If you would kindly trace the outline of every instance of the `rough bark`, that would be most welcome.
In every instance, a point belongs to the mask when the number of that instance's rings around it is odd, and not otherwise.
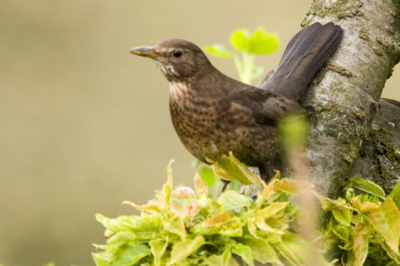
[[[363,147],[360,153],[360,157],[357,161],[353,163],[349,177],[362,177],[373,181],[379,184],[388,194],[390,192],[400,176],[400,102],[387,99],[381,99],[379,103],[380,107],[372,123],[372,128],[368,137],[365,139]]]
[[[378,153],[378,146],[372,147],[386,134],[377,134],[380,121],[376,121],[373,128],[372,123],[379,106],[379,99],[386,80],[390,77],[394,66],[400,59],[400,5],[398,0],[337,0],[314,0],[301,26],[318,21],[324,23],[331,21],[341,26],[344,30],[344,37],[337,51],[328,61],[326,67],[321,70],[310,86],[303,102],[304,106],[313,106],[316,111],[312,126],[309,146],[307,152],[313,173],[313,180],[322,192],[334,198],[346,179],[350,176],[357,175],[364,178],[373,178],[381,183],[385,183],[388,176],[394,177],[397,173],[382,175],[382,171],[377,173],[376,177],[369,176],[369,170],[360,166],[360,161],[354,164],[363,154],[371,154],[369,146]],[[398,158],[393,151],[391,158]],[[386,144],[390,146],[390,142],[381,142]]]

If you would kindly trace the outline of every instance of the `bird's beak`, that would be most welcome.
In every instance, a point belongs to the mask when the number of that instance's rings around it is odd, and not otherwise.
[[[152,58],[154,59],[157,55],[154,51],[153,47],[145,46],[141,46],[143,47],[136,47],[131,49],[130,52],[131,53],[140,56]]]

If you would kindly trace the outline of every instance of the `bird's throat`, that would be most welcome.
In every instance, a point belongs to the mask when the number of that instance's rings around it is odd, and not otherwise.
[[[186,83],[180,82],[171,82],[170,85],[170,96],[172,101],[178,102],[190,96],[190,88]]]

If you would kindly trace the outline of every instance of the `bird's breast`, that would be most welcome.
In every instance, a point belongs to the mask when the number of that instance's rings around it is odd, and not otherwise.
[[[176,84],[172,83],[170,97],[170,111],[173,124],[176,131],[182,142],[189,151],[196,157],[204,162],[206,157],[215,158],[228,154],[231,150],[240,160],[254,165],[252,155],[257,156],[261,150],[256,146],[263,146],[260,142],[265,142],[265,137],[264,135],[266,128],[262,128],[256,125],[254,119],[249,111],[237,104],[223,102],[223,97],[208,96],[200,93],[183,84]]]

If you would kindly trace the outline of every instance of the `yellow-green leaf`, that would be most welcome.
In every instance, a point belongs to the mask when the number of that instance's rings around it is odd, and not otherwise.
[[[373,182],[369,180],[364,179],[354,177],[356,178],[350,178],[347,183],[346,186],[351,186],[363,191],[369,193],[378,197],[382,199],[385,199],[385,193],[383,189],[380,186]]]
[[[369,216],[371,222],[375,228],[382,236],[385,240],[389,247],[397,254],[399,254],[400,225],[400,213],[394,201],[390,198],[386,198],[382,204],[379,210],[374,211],[370,212]]]
[[[244,238],[244,239],[240,241],[247,246],[251,248],[252,254],[255,260],[264,264],[269,263],[273,263],[273,265],[283,265],[281,261],[279,259],[275,251],[267,241],[263,239],[258,239]]]
[[[241,257],[245,263],[246,262],[248,265],[253,266],[254,266],[254,261],[250,247],[244,245],[240,243],[238,243],[234,245],[231,250],[232,252],[233,253]]]
[[[175,218],[168,220],[170,221],[164,220],[162,223],[165,229],[172,233],[176,234],[180,236],[182,240],[185,239],[187,233],[185,227],[184,222],[182,217],[173,217]]]
[[[362,266],[364,263],[367,257],[368,253],[368,241],[369,227],[367,226],[363,223],[359,221],[358,221],[353,231],[353,250],[355,258],[354,264],[352,265],[357,266]]]
[[[342,224],[346,226],[350,226],[351,221],[351,217],[352,211],[348,209],[343,209],[345,210],[332,210],[332,214],[334,215],[334,218]]]
[[[204,237],[199,235],[200,236],[198,236],[191,240],[186,240],[178,243],[173,246],[171,253],[171,258],[167,265],[172,265],[181,261],[193,253],[200,247],[204,244],[205,244],[205,240]]]
[[[154,265],[156,266],[160,266],[161,264],[161,258],[165,252],[168,245],[168,242],[163,241],[159,240],[153,240],[149,242],[149,245],[154,258]]]
[[[230,152],[229,156],[222,156],[215,161],[211,160],[208,161],[213,162],[212,167],[215,173],[221,178],[225,180],[231,181],[235,180],[245,185],[249,185],[253,182],[257,187],[261,188],[261,182],[260,178],[255,174],[244,164],[234,157],[232,153]]]
[[[203,47],[204,51],[205,51],[215,56],[225,58],[229,58],[233,57],[233,53],[227,48],[222,45],[218,44],[214,44],[212,45]]]
[[[237,30],[233,32],[230,37],[230,42],[231,44],[236,50],[241,51],[246,51],[248,44],[248,36],[247,38],[248,32],[245,30]]]
[[[257,54],[269,54],[275,52],[279,47],[279,41],[278,37],[274,34],[270,34],[266,32],[265,33],[265,29],[259,28],[251,35],[248,41],[248,45],[247,50],[248,53]]]
[[[218,199],[218,202],[222,207],[224,211],[238,208],[250,206],[252,203],[251,199],[249,197],[242,195],[235,191],[231,190],[223,192]]]

